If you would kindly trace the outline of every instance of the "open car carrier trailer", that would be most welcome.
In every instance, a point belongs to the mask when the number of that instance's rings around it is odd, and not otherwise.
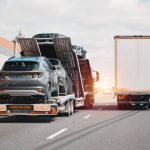
[[[76,51],[72,48],[71,39],[68,37],[47,37],[47,34],[38,34],[40,35],[36,35],[32,38],[19,38],[18,41],[20,45],[22,51],[20,53],[22,57],[35,57],[44,56],[47,58],[55,58],[65,63],[65,68],[72,81],[73,92],[71,94],[64,96],[53,97],[45,103],[39,104],[1,104],[0,107],[0,115],[31,115],[35,116],[42,115],[46,115],[53,116],[58,114],[59,113],[64,112],[69,116],[73,114],[74,110],[74,108],[79,107],[89,108],[93,106],[94,100],[94,86],[93,81],[90,64],[88,59],[84,58],[79,58]]]
[[[68,116],[72,115],[74,111],[75,102],[75,98],[74,94],[71,94],[71,95],[55,97],[52,97],[49,102],[49,105],[48,103],[46,104],[1,104],[0,107],[0,116],[10,116],[14,115],[18,116],[22,115],[31,116],[40,116],[38,115],[55,116],[59,114],[57,113],[64,113]]]

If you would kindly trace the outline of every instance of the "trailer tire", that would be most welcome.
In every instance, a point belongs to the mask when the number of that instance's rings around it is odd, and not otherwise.
[[[72,99],[70,102],[71,112],[70,110],[70,115],[73,115],[74,111],[74,101]]]
[[[117,106],[118,110],[123,110],[127,108],[127,105],[125,104],[118,103]]]
[[[67,103],[67,110],[66,115],[68,118],[71,114],[71,105],[69,100]]]
[[[150,109],[150,103],[148,103],[148,109]]]
[[[144,108],[147,110],[148,108],[149,110],[149,105],[147,103]]]
[[[93,100],[92,95],[87,95],[85,101],[84,105],[84,109],[88,109],[93,107],[94,99]]]

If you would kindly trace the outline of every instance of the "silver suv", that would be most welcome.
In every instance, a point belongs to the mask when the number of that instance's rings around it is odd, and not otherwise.
[[[63,64],[60,60],[51,58],[48,59],[55,69],[55,70],[58,74],[59,84],[59,89],[60,95],[64,95],[71,94],[72,92],[72,86],[70,76],[69,78],[68,74],[65,69],[65,64]]]
[[[7,61],[5,63],[0,73],[0,103],[6,102],[9,103],[22,103],[43,103],[44,100],[45,102],[50,99],[51,95],[52,94],[56,96],[58,96],[59,92],[59,80],[57,71],[55,71],[55,69],[49,61],[49,60],[44,57],[22,57],[18,58],[11,58]]]

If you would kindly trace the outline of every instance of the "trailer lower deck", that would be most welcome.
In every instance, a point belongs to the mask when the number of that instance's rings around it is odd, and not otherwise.
[[[71,94],[71,95],[55,97],[52,97],[49,101],[49,103],[43,104],[0,104],[0,116],[34,116],[44,115],[45,116],[54,116],[58,115],[58,113],[64,112],[68,113],[68,116],[72,114],[73,114],[74,109],[76,102],[76,100],[74,94]]]

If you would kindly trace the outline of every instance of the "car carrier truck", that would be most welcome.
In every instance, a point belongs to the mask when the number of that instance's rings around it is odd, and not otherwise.
[[[150,57],[149,59],[150,53],[150,36],[116,36],[114,37],[115,43],[115,93],[117,96],[118,109],[126,108],[128,106],[134,106],[134,105],[148,108],[150,101],[150,72],[149,68],[150,64]]]
[[[73,114],[74,110],[74,108],[79,107],[89,108],[93,106],[94,100],[94,88],[93,81],[90,64],[88,58],[87,60],[85,53],[87,52],[81,48],[77,46],[72,46],[70,38],[62,35],[56,34],[47,34],[43,33],[45,34],[38,34],[34,36],[32,37],[34,38],[19,38],[18,41],[20,45],[21,49],[21,53],[20,53],[22,57],[38,57],[43,56],[47,58],[51,58],[59,60],[65,64],[65,68],[72,83],[72,92],[67,95],[60,95],[56,97],[52,96],[46,102],[37,104],[33,102],[31,104],[27,103],[1,103],[0,106],[0,116],[3,115],[18,115],[16,116],[23,115],[47,115],[51,116],[52,115],[56,115],[59,113],[64,112],[69,116]],[[5,73],[1,73],[1,77],[6,75],[10,73],[8,72],[3,72]],[[81,53],[83,50],[83,58],[81,54]],[[80,53],[76,51],[81,50]],[[80,55],[77,54],[79,53]]]

